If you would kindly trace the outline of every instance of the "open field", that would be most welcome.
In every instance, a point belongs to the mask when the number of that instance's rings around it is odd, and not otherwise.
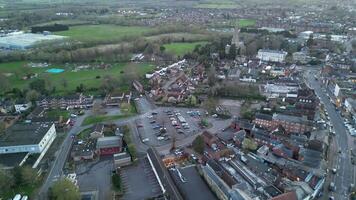
[[[241,27],[254,26],[256,24],[256,20],[252,19],[240,19],[239,21],[238,19],[238,23],[237,21],[239,27]]]
[[[174,54],[178,56],[182,56],[186,54],[187,53],[192,52],[197,45],[204,45],[208,42],[199,42],[187,43],[179,42],[181,43],[176,42],[178,43],[172,43],[164,45],[164,48],[165,46],[167,52],[170,53]]]
[[[165,38],[170,39],[171,42],[180,42],[184,39],[185,42],[193,42],[204,41],[209,40],[210,36],[207,34],[201,34],[185,32],[180,32],[182,33],[174,33],[160,34],[146,37],[146,39],[154,41],[165,39]]]
[[[151,28],[147,27],[132,26],[128,27],[124,26],[108,25],[83,25],[81,26],[76,26],[70,27],[69,31],[64,31],[56,32],[55,34],[69,37],[76,40],[83,42],[91,42],[112,41],[117,41],[125,37],[135,37],[140,36],[152,30]]]
[[[233,9],[238,7],[238,6],[237,2],[229,0],[214,1],[210,1],[210,0],[205,2],[204,1],[199,3],[199,4],[194,7],[199,8],[216,9]]]
[[[54,66],[52,65],[46,68],[39,68],[29,67],[26,62],[14,62],[10,63],[4,63],[0,64],[0,73],[1,73],[8,77],[9,83],[11,86],[11,88],[17,88],[22,89],[28,87],[28,84],[36,78],[24,80],[21,78],[29,74],[38,73],[38,78],[42,78],[50,81],[52,85],[56,87],[56,92],[61,93],[69,93],[75,90],[78,85],[83,84],[87,88],[99,88],[101,84],[101,78],[107,75],[111,75],[112,77],[119,78],[125,75],[125,73],[128,69],[132,67],[137,69],[139,75],[143,75],[148,72],[154,68],[154,66],[148,63],[118,63],[112,64],[112,67],[107,69],[89,69],[81,70],[76,72],[72,71],[74,67]],[[63,73],[53,74],[45,72],[50,68],[60,68],[65,70]],[[67,88],[63,86],[63,80],[66,80],[67,84]]]

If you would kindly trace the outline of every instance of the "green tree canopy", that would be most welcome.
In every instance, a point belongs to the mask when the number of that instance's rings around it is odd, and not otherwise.
[[[205,145],[204,142],[204,140],[202,136],[200,135],[196,137],[192,144],[194,150],[198,153],[203,154]]]
[[[71,181],[65,178],[59,180],[54,183],[50,190],[50,199],[53,200],[78,200],[80,199],[80,195],[79,190]]]

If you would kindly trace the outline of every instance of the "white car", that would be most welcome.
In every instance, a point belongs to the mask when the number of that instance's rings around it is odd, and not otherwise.
[[[149,138],[145,138],[141,141],[144,142],[148,142],[149,140]]]

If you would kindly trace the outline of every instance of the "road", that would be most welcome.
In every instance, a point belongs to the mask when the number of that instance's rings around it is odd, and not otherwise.
[[[336,175],[332,175],[331,180],[335,183],[336,191],[332,195],[337,199],[348,199],[349,189],[351,183],[355,183],[356,176],[355,175],[355,166],[351,164],[350,154],[350,150],[352,147],[352,142],[353,138],[349,135],[343,123],[343,119],[338,112],[335,111],[335,107],[331,102],[328,96],[323,91],[322,86],[320,82],[313,77],[318,74],[316,70],[306,70],[305,78],[309,86],[315,90],[316,94],[320,97],[320,101],[324,104],[324,106],[328,113],[331,122],[336,132],[336,137],[335,135],[333,139],[336,145],[331,145],[331,147],[336,147],[330,152],[334,152],[335,161],[329,160],[329,162],[333,162],[333,167],[337,169]],[[339,148],[342,151],[339,154]]]
[[[70,150],[72,141],[71,135],[78,133],[88,127],[83,127],[81,126],[83,119],[89,115],[87,114],[83,114],[85,115],[80,116],[76,119],[76,123],[74,125],[69,131],[66,136],[62,144],[60,149],[56,152],[56,157],[51,169],[50,170],[46,179],[39,191],[37,199],[48,199],[47,196],[48,189],[50,188],[54,181],[58,179],[62,174],[63,176],[63,168]]]

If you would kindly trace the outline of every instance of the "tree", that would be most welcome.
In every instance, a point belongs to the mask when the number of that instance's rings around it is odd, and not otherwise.
[[[32,102],[34,102],[39,98],[40,94],[35,90],[29,90],[26,94],[26,100]]]
[[[54,183],[52,187],[50,189],[49,195],[49,199],[54,200],[78,200],[80,199],[80,195],[78,187],[73,184],[70,180],[66,178],[62,178]]]
[[[9,191],[13,185],[14,184],[13,180],[14,180],[11,173],[6,172],[8,171],[2,170],[0,167],[0,196],[5,193]]]
[[[161,47],[160,45],[160,49],[161,53],[165,51],[166,48],[162,45]]]
[[[205,146],[203,137],[200,135],[198,135],[192,143],[193,149],[198,153],[203,154]]]
[[[33,81],[29,84],[30,89],[35,90],[40,93],[44,93],[42,92],[46,91],[46,84],[45,80],[41,79],[37,79]]]
[[[234,60],[236,57],[237,53],[237,49],[235,44],[232,44],[229,50],[228,58],[232,60]]]
[[[210,113],[212,113],[216,111],[216,108],[218,104],[218,101],[216,99],[212,98],[209,98],[202,103],[202,107]]]
[[[248,150],[255,151],[257,148],[257,144],[254,140],[249,138],[245,138],[242,143],[242,145],[243,149]]]
[[[21,167],[21,171],[22,183],[23,185],[27,185],[34,184],[37,180],[37,174],[36,170],[29,166],[23,166],[25,167]]]
[[[312,47],[314,45],[314,41],[313,34],[310,34],[309,39],[308,37],[307,43],[306,43],[308,47]]]

